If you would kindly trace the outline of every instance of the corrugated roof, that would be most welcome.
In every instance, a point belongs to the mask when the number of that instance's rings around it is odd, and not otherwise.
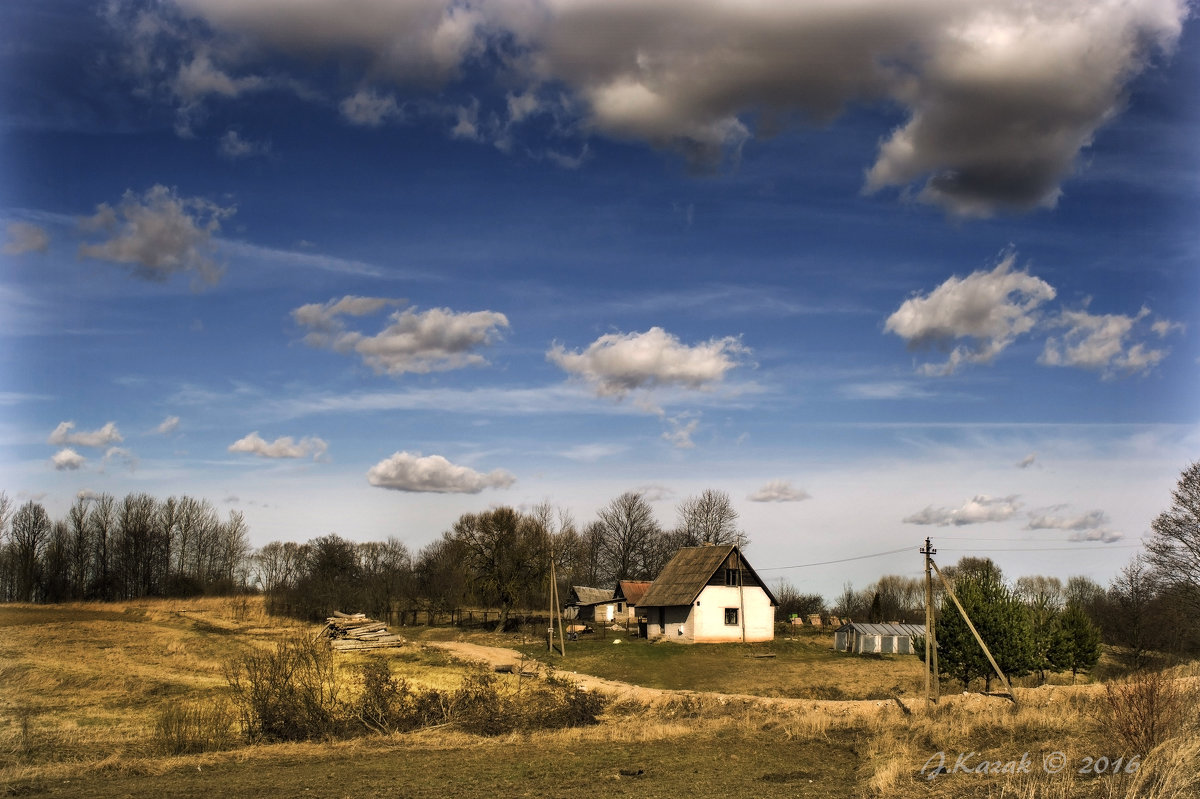
[[[572,586],[571,590],[576,600],[574,604],[583,605],[583,606],[601,604],[612,600],[614,592],[610,589],[605,589],[582,586]]]
[[[729,555],[737,548],[733,545],[682,547],[652,583],[636,607],[646,607],[690,605]],[[778,604],[773,595],[742,556],[741,560],[744,569],[754,575],[754,579],[770,599],[773,606]]]
[[[878,635],[925,636],[925,625],[905,624],[849,622],[837,628],[836,632],[843,632],[853,629],[857,634]]]
[[[646,593],[653,581],[643,581],[623,580],[619,582],[617,592],[625,599],[626,603],[635,607],[641,603]]]

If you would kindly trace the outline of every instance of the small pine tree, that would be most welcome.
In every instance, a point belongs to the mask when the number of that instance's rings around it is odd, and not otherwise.
[[[1027,675],[1035,665],[1033,638],[1028,611],[997,576],[989,574],[963,574],[954,585],[955,593],[1001,669],[1009,676]],[[962,681],[965,688],[976,676],[985,678],[985,690],[990,691],[993,672],[987,658],[948,594],[943,600],[937,627],[938,655],[947,672]]]
[[[1072,671],[1073,683],[1080,672],[1086,673],[1097,664],[1100,656],[1100,631],[1081,606],[1076,603],[1070,603],[1057,619],[1063,645],[1055,655],[1053,663],[1056,668]]]

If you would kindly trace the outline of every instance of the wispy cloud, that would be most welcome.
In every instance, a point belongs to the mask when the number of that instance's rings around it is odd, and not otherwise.
[[[167,435],[174,432],[179,428],[180,422],[180,417],[172,415],[167,417],[156,427],[153,432],[162,435]]]
[[[800,502],[811,498],[810,494],[802,488],[793,487],[788,480],[772,480],[756,491],[747,496],[748,501],[764,503],[771,502]]]
[[[1097,541],[1108,543],[1122,539],[1123,533],[1111,529],[1109,516],[1102,509],[1063,515],[1069,508],[1063,504],[1031,512],[1025,530],[1045,530],[1068,531],[1072,533],[1068,540],[1075,542],[1086,542]]]
[[[44,253],[48,250],[50,241],[48,232],[42,227],[23,221],[15,221],[8,224],[6,230],[6,240],[2,250],[5,255],[18,255],[31,252]]]
[[[1064,311],[1051,323],[1055,327],[1064,327],[1067,331],[1060,337],[1048,338],[1039,360],[1043,365],[1075,367],[1100,372],[1102,376],[1109,379],[1124,374],[1144,374],[1157,365],[1167,356],[1167,350],[1148,347],[1144,342],[1134,340],[1137,335],[1137,328],[1150,314],[1149,309],[1144,307],[1136,315],[1108,314],[1092,314],[1085,310]],[[1146,327],[1161,338],[1178,329],[1168,320],[1160,320]]]
[[[75,423],[71,421],[63,421],[51,432],[46,443],[57,446],[69,445],[93,447],[101,447],[116,443],[122,442],[123,438],[114,422],[108,422],[99,429],[91,431],[74,431]]]

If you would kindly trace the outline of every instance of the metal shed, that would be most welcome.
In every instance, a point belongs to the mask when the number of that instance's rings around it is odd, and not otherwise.
[[[922,638],[926,633],[924,625],[893,623],[872,623],[848,622],[835,630],[834,648],[839,651],[859,653],[900,654],[916,654],[915,639]]]

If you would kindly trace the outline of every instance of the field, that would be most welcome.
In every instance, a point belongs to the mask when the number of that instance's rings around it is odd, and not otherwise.
[[[595,726],[483,736],[448,727],[303,743],[249,744],[239,739],[200,754],[168,755],[156,727],[166,709],[185,702],[217,706],[230,697],[224,669],[232,657],[312,630],[266,617],[255,600],[201,599],[104,605],[0,606],[0,796],[95,797],[294,797],[574,796],[703,797],[740,793],[765,797],[913,796],[946,798],[1184,796],[1199,791],[1200,738],[1189,728],[1154,751],[1134,751],[1119,737],[1101,685],[1018,689],[1019,706],[997,697],[954,694],[931,709],[921,699],[921,670],[916,658],[853,659],[830,651],[819,638],[743,647],[688,647],[609,639],[568,642],[569,660],[556,664],[562,672],[576,671],[662,689],[689,689],[648,703],[627,699],[611,703]],[[447,689],[458,685],[470,670],[430,643],[450,637],[517,648],[545,658],[544,648],[521,636],[463,635],[452,629],[419,630],[415,643],[386,653],[338,654],[338,668],[351,692],[356,665],[377,657],[411,684]],[[1028,751],[1029,774],[931,773],[941,752],[951,773],[994,760],[998,772],[1019,770]],[[1049,776],[1042,765],[1054,753],[1062,753],[1068,768]],[[1195,667],[1182,667],[1177,673],[1194,681]],[[1136,754],[1137,773],[1124,773]]]

